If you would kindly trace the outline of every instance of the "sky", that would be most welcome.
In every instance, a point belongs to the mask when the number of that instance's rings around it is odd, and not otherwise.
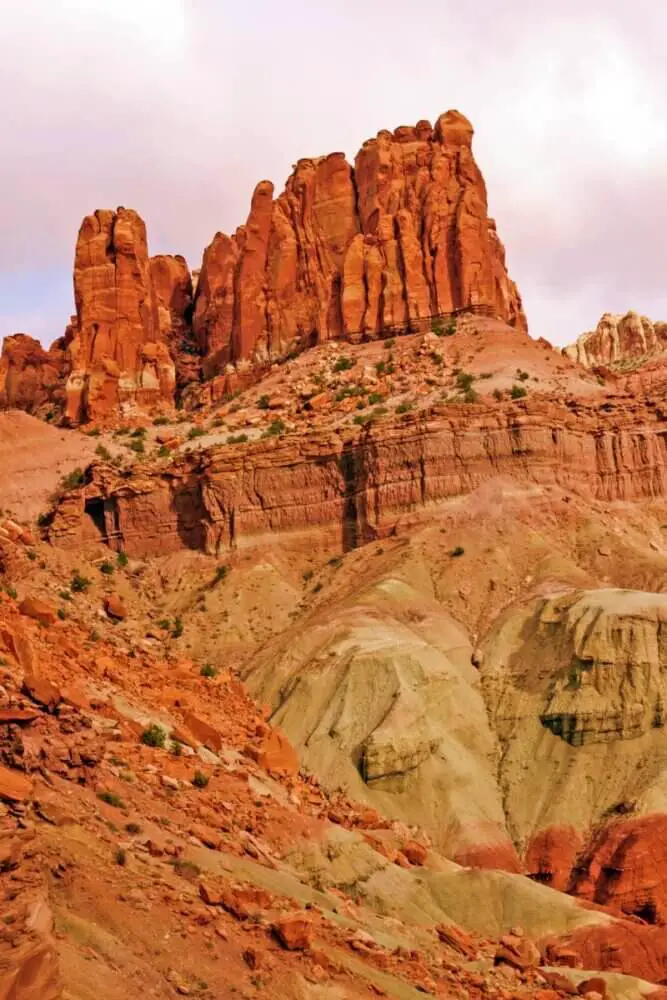
[[[248,0],[22,0],[3,11],[0,50],[2,153],[0,160],[0,336],[26,331],[47,344],[62,334],[73,307],[72,264],[76,236],[82,217],[98,208],[133,207],[146,219],[151,253],[181,253],[197,268],[204,248],[218,230],[230,232],[246,219],[252,190],[259,179],[271,179],[279,192],[297,159],[342,150],[352,159],[366,137],[456,108],[475,124],[474,153],[487,182],[490,211],[506,246],[509,271],[521,290],[531,333],[564,345],[595,325],[602,313],[635,309],[655,319],[667,319],[667,5],[659,0],[454,0]]]

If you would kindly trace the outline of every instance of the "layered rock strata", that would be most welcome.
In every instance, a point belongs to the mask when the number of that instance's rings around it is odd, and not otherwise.
[[[427,416],[384,422],[376,428],[263,441],[244,447],[222,447],[180,458],[166,469],[145,467],[123,478],[109,466],[94,466],[87,487],[65,498],[55,511],[50,531],[53,541],[76,547],[87,538],[102,538],[132,554],[143,555],[187,547],[214,552],[264,539],[275,533],[327,529],[338,533],[342,548],[349,549],[363,541],[390,533],[400,519],[425,515],[436,502],[469,492],[500,473],[528,483],[547,484],[606,501],[667,496],[667,454],[664,436],[664,414],[658,406],[612,409],[581,405],[575,416],[567,408],[535,402],[523,407],[440,406]]]

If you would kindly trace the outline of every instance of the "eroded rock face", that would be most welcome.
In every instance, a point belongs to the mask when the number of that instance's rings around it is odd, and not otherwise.
[[[50,532],[54,542],[75,547],[87,538],[100,536],[84,509],[85,502],[104,506],[105,536],[131,554],[146,555],[188,547],[216,552],[284,531],[340,529],[348,547],[391,533],[408,511],[414,519],[428,516],[434,503],[467,493],[499,475],[509,475],[527,483],[553,484],[583,496],[607,501],[667,496],[667,463],[658,408],[642,410],[642,418],[620,409],[608,417],[595,407],[581,406],[575,422],[566,408],[535,402],[521,411],[443,406],[427,420],[416,417],[382,425],[361,434],[352,430],[344,436],[325,432],[254,443],[248,450],[219,448],[207,454],[182,457],[166,475],[160,468],[123,478],[109,470],[97,469],[86,493],[68,496],[57,509]]]
[[[655,322],[630,310],[626,315],[603,314],[595,330],[582,334],[574,344],[564,348],[564,354],[588,368],[607,366],[620,368],[625,365],[637,364],[653,355],[663,352],[667,347],[667,322]]]
[[[493,755],[493,744],[465,632],[437,605],[399,579],[383,578],[355,594],[353,603],[348,600],[315,616],[305,628],[281,636],[245,667],[244,676],[253,695],[273,708],[272,722],[286,731],[307,768],[317,774],[328,788],[344,784],[359,801],[369,802],[388,817],[423,826],[448,856],[472,865],[485,866],[484,851],[496,866],[519,871],[519,863],[508,836],[489,761]]]
[[[195,305],[195,333],[216,366],[245,359],[266,359],[343,336],[354,340],[408,328],[428,328],[432,317],[472,307],[496,316],[521,330],[526,326],[518,291],[506,274],[504,250],[488,214],[485,184],[471,152],[473,128],[463,116],[452,110],[438,119],[435,128],[423,120],[416,126],[381,132],[362,146],[353,171],[341,153],[299,161],[279,198],[273,200],[273,186],[265,180],[256,187],[247,224],[231,238],[219,233],[205,252]]]
[[[198,348],[192,334],[191,318],[193,299],[192,278],[185,258],[179,255],[158,255],[150,258],[150,270],[156,303],[159,338],[168,348],[176,370],[176,387],[178,394],[190,383],[199,379],[201,365]]]
[[[0,360],[0,407],[17,408],[34,414],[64,398],[64,381],[67,369],[64,339],[57,340],[47,352],[38,341],[24,334],[4,338]]]
[[[70,346],[71,370],[67,383],[66,417],[73,425],[88,420],[102,421],[121,415],[173,407],[175,384],[175,368],[162,334],[148,253],[145,225],[136,212],[120,207],[116,212],[100,210],[85,218],[80,229],[75,256],[74,283],[77,312],[77,330]]]

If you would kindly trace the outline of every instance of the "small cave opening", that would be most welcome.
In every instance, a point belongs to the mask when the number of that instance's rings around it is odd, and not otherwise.
[[[104,501],[100,498],[95,499],[90,499],[86,501],[84,510],[99,532],[101,536],[106,537],[106,528],[104,508]]]
[[[633,915],[637,917],[646,923],[654,926],[658,921],[655,905],[652,901],[648,901],[633,912]]]

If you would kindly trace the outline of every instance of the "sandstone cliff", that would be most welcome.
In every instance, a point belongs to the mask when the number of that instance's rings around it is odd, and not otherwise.
[[[419,416],[408,416],[373,427],[258,441],[246,447],[222,447],[183,456],[166,468],[146,467],[122,476],[108,466],[94,466],[90,485],[63,501],[52,518],[51,537],[61,544],[78,545],[87,537],[98,538],[100,533],[115,547],[143,555],[186,547],[215,552],[266,539],[271,532],[302,532],[323,527],[338,534],[344,549],[389,533],[407,517],[427,516],[437,502],[465,494],[501,474],[530,483],[553,484],[587,497],[610,501],[667,496],[667,455],[664,448],[664,411],[658,406],[579,403],[576,411],[538,400],[519,406],[494,407],[457,405],[435,407]]]
[[[218,232],[205,252],[195,291],[186,262],[179,255],[149,258],[145,224],[132,209],[99,210],[83,220],[77,241],[74,269],[76,316],[63,357],[44,359],[36,349],[18,349],[9,337],[3,349],[0,401],[35,410],[46,396],[71,423],[106,422],[170,410],[187,386],[226,372],[232,363],[243,370],[332,339],[360,340],[443,325],[443,318],[466,309],[493,316],[518,329],[527,329],[520,297],[506,270],[504,249],[488,213],[485,183],[472,155],[472,126],[460,113],[451,110],[437,120],[380,132],[361,147],[352,169],[342,153],[299,161],[279,198],[268,180],[257,184],[246,224],[230,237]],[[52,360],[58,362],[58,378],[66,377],[66,404],[48,388],[53,384]]]
[[[662,353],[667,347],[667,323],[655,322],[630,310],[626,315],[603,314],[595,330],[581,335],[574,344],[564,348],[564,354],[588,368],[597,367],[610,367],[616,370],[621,370],[636,367],[651,356]]]
[[[84,219],[79,232],[75,256],[74,283],[77,318],[75,335],[69,347],[70,372],[67,382],[66,419],[75,424],[87,420],[103,420],[111,416],[130,416],[138,412],[174,407],[175,366],[161,337],[161,328],[148,253],[145,225],[135,211],[120,208],[115,212],[100,210]]]
[[[22,333],[4,339],[0,364],[0,407],[23,409],[30,413],[38,413],[64,402],[64,383],[67,368],[65,338],[58,340],[46,352],[39,342]]]
[[[473,128],[463,116],[452,110],[439,118],[434,129],[428,122],[381,133],[364,144],[351,168],[341,153],[299,161],[282,194],[274,201],[272,184],[263,180],[255,190],[248,222],[230,238],[218,233],[204,255],[194,312],[194,326],[198,341],[217,369],[228,362],[280,356],[329,339],[374,337],[389,332],[428,327],[432,317],[475,307],[524,330],[525,324],[520,297],[506,273],[504,252],[492,220],[488,218],[485,184],[471,152]]]

